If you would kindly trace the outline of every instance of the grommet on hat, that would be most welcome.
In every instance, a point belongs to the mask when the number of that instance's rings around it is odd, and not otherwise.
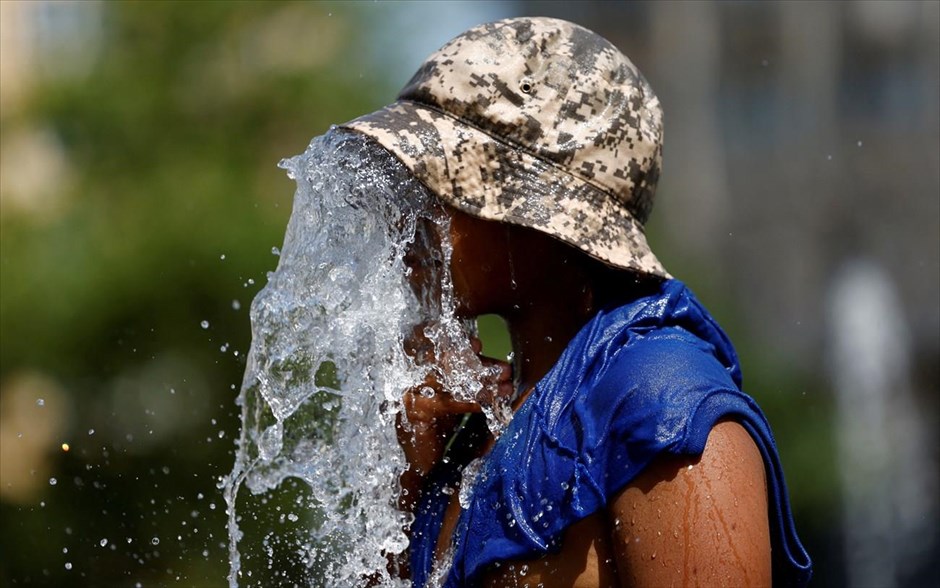
[[[398,157],[426,186],[451,206],[478,217],[530,227],[568,243],[609,265],[660,276],[669,276],[647,244],[643,226],[650,213],[661,164],[662,140],[662,111],[657,97],[634,65],[608,41],[583,27],[562,20],[546,18],[513,18],[479,26],[461,34],[429,57],[391,105],[340,126],[368,135]]]

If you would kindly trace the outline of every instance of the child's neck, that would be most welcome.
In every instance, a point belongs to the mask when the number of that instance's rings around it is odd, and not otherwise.
[[[571,340],[594,314],[593,306],[570,300],[564,300],[557,296],[547,296],[529,302],[506,318],[512,343],[514,383],[521,398],[528,394],[535,385],[557,362],[560,356]]]

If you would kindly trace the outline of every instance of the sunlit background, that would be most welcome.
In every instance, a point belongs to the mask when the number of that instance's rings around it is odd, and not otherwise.
[[[0,586],[222,586],[229,567],[218,478],[230,471],[238,428],[235,398],[250,338],[247,307],[276,262],[295,187],[275,165],[335,124],[387,104],[427,54],[472,24],[518,15],[557,15],[591,28],[619,46],[644,72],[661,98],[666,114],[665,166],[649,236],[665,265],[694,289],[729,332],[742,357],[746,390],[764,406],[776,433],[800,534],[816,562],[816,585],[915,586],[940,584],[937,420],[940,374],[940,2],[685,3],[531,2],[416,3],[20,2],[0,2],[0,214]],[[491,351],[505,345],[498,333],[486,333]]]

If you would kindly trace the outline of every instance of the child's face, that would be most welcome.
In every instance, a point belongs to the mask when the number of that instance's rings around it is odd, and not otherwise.
[[[453,249],[449,261],[456,315],[460,318],[474,318],[482,314],[499,313],[507,306],[515,286],[512,279],[513,270],[507,231],[511,228],[502,223],[480,219],[447,207],[449,226],[445,227],[426,220],[418,230],[415,240],[406,253],[404,261],[410,272],[408,278],[413,289],[422,302],[434,304],[440,300],[445,256],[442,249],[442,240],[449,237],[449,246]]]

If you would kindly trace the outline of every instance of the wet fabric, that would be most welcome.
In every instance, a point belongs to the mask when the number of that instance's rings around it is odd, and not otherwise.
[[[796,534],[779,459],[769,425],[754,400],[740,391],[741,377],[737,356],[727,336],[681,281],[665,281],[659,293],[617,308],[602,311],[573,338],[557,363],[536,386],[484,461],[473,484],[469,507],[462,510],[454,537],[453,562],[445,583],[448,587],[477,585],[490,564],[504,560],[533,557],[558,549],[564,529],[599,510],[660,454],[700,455],[712,426],[725,417],[739,422],[751,434],[763,457],[767,476],[775,585],[805,585],[811,576],[811,562]],[[411,549],[413,586],[425,587],[433,564],[435,546],[452,489],[460,478],[460,464],[443,464],[433,475],[416,512]]]

